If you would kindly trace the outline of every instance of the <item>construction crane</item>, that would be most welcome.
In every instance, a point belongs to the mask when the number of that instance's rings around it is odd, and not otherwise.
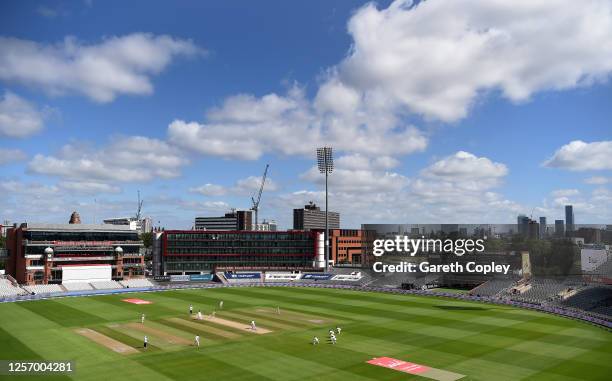
[[[138,205],[136,215],[136,220],[139,221],[141,220],[141,214],[143,203],[144,200],[141,200],[140,196],[140,192],[139,190],[137,191],[138,197]]]
[[[253,206],[251,208],[255,215],[255,229],[257,229],[258,223],[258,214],[259,206],[267,175],[268,170],[269,168],[269,164],[266,164],[265,170],[262,179],[261,184],[259,190],[257,194],[257,198],[256,199],[254,195],[251,198]]]

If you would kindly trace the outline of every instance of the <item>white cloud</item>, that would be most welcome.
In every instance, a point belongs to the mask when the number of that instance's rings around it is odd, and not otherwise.
[[[421,173],[427,177],[435,177],[449,180],[466,181],[480,181],[492,180],[496,181],[498,178],[506,176],[508,169],[503,163],[495,163],[485,157],[479,157],[466,151],[460,151],[452,155],[438,161],[426,168]]]
[[[75,181],[64,181],[57,184],[60,188],[81,194],[88,194],[111,193],[121,193],[121,188],[117,186],[110,185],[105,183],[97,182],[91,182],[83,181],[85,182]]]
[[[154,91],[151,76],[158,74],[166,68],[176,56],[192,56],[202,51],[190,41],[163,35],[158,36],[142,33],[134,33],[124,36],[107,38],[97,44],[84,44],[71,37],[66,37],[63,41],[56,44],[40,44],[32,41],[8,37],[0,37],[0,79],[40,88],[52,95],[71,93],[82,94],[98,102],[110,102],[121,94],[149,95]]]
[[[595,185],[602,185],[606,184],[610,182],[610,179],[602,176],[595,176],[585,179],[585,183]]]
[[[180,168],[188,162],[175,148],[160,140],[137,136],[115,138],[109,145],[100,149],[95,149],[81,143],[65,145],[57,155],[53,156],[36,155],[28,164],[28,172],[58,177],[72,181],[84,181],[103,182],[110,181],[119,183],[148,181],[157,178],[169,179],[180,175]]]
[[[349,109],[361,98],[376,96],[386,99],[388,104],[403,110],[448,122],[464,118],[480,93],[495,91],[514,102],[527,101],[534,93],[550,90],[564,90],[606,81],[612,71],[612,4],[606,0],[585,0],[578,3],[572,0],[538,0],[519,2],[499,0],[480,2],[469,0],[429,0],[415,4],[410,0],[396,0],[387,9],[378,9],[376,3],[369,3],[357,11],[350,19],[348,27],[353,43],[348,56],[336,67],[329,84],[321,86],[320,98],[329,100],[328,105],[343,101],[332,98],[334,94],[349,94],[347,104],[340,103],[334,110]]]
[[[576,140],[559,148],[550,159],[547,160],[542,164],[547,167],[566,169],[574,171],[601,170],[608,170],[612,169],[612,141],[604,141],[588,143],[580,140]]]
[[[201,186],[188,188],[191,193],[197,193],[201,194],[205,196],[222,196],[227,194],[227,189],[220,185],[208,183]]]
[[[327,144],[342,152],[361,153],[368,156],[385,155],[402,155],[422,151],[427,147],[427,139],[422,132],[411,126],[399,126],[393,117],[381,112],[361,112],[357,115],[319,114],[305,97],[303,89],[293,86],[285,97],[271,94],[258,98],[247,95],[239,95],[227,98],[222,107],[213,109],[207,113],[208,121],[204,123],[176,120],[171,123],[168,129],[169,140],[174,144],[201,154],[246,160],[256,160],[266,153],[309,156],[314,155],[316,147]]]
[[[189,188],[189,191],[193,193],[198,193],[207,196],[221,196],[230,195],[247,196],[252,195],[256,192],[258,192],[261,185],[262,178],[257,176],[249,176],[249,177],[237,180],[233,186],[227,187],[221,185],[208,183],[202,186]],[[273,192],[278,190],[278,186],[271,178],[267,177],[264,189],[267,192]]]
[[[561,189],[551,192],[552,197],[565,197],[574,196],[580,194],[579,190],[575,189]]]
[[[44,111],[40,111],[32,104],[26,100],[11,92],[6,91],[0,101],[0,136],[5,136],[15,138],[24,138],[35,134],[42,130],[44,123]],[[2,72],[0,67],[0,78]]]
[[[24,152],[18,149],[6,149],[0,148],[0,165],[2,165],[25,160],[27,156]]]

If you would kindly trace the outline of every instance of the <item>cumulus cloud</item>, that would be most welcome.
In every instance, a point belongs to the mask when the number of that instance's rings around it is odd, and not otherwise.
[[[57,155],[47,156],[38,154],[28,163],[28,171],[32,173],[55,176],[72,181],[85,181],[104,182],[109,181],[121,183],[130,182],[149,181],[156,178],[170,179],[179,176],[181,167],[187,163],[186,159],[179,153],[177,149],[160,140],[139,136],[117,137],[107,146],[99,149],[93,148],[83,143],[66,144]]]
[[[593,185],[603,185],[609,183],[611,180],[609,178],[601,176],[595,176],[585,179],[585,183]]]
[[[227,194],[227,189],[223,186],[215,184],[208,183],[201,186],[188,188],[191,193],[198,193],[207,196],[222,196]]]
[[[387,9],[378,9],[376,3],[369,3],[357,11],[348,23],[348,30],[354,41],[348,55],[337,67],[329,83],[321,87],[320,98],[332,98],[328,103],[342,102],[333,99],[333,93],[351,94],[346,104],[339,104],[335,109],[348,109],[361,98],[381,97],[393,107],[434,119],[450,122],[464,118],[480,94],[497,90],[506,98],[514,102],[527,101],[534,93],[550,90],[564,90],[606,81],[612,70],[612,3],[605,0],[585,0],[577,4],[571,0],[538,0],[525,2],[489,1],[484,3],[467,0],[430,0],[416,3],[410,0],[396,0]]]
[[[23,84],[42,89],[52,95],[71,93],[83,94],[97,102],[111,102],[120,94],[147,95],[153,92],[151,77],[163,71],[176,56],[192,56],[202,52],[193,42],[164,35],[159,36],[143,33],[134,33],[129,35],[107,38],[96,44],[85,44],[72,37],[67,37],[62,41],[55,44],[42,44],[32,41],[9,37],[0,37],[0,79]]]
[[[81,194],[88,194],[111,193],[121,193],[121,187],[99,182],[77,181],[62,181],[57,185],[61,188],[73,192]]]
[[[561,189],[551,192],[552,197],[565,197],[574,196],[580,194],[579,190],[575,189]]]
[[[35,106],[23,98],[11,92],[6,91],[0,101],[0,136],[5,136],[15,138],[26,138],[39,132],[43,129],[45,112],[40,110]],[[2,72],[0,68],[0,77]]]
[[[2,165],[25,160],[27,156],[24,152],[18,149],[6,149],[0,148],[0,165]]]
[[[261,185],[262,177],[260,176],[249,176],[249,177],[237,180],[233,186],[226,187],[221,185],[208,183],[201,186],[189,188],[189,191],[193,193],[198,193],[207,196],[222,196],[229,195],[248,196],[253,194],[258,191]],[[267,177],[265,185],[265,192],[273,192],[278,190],[278,186],[271,178]]]
[[[168,138],[174,144],[201,154],[246,160],[256,160],[266,153],[275,153],[283,155],[312,155],[317,146],[328,144],[340,151],[360,153],[371,156],[390,151],[395,155],[407,154],[424,150],[427,145],[427,139],[422,132],[411,126],[400,126],[395,119],[381,113],[361,113],[357,115],[323,115],[313,108],[301,88],[295,86],[285,95],[269,94],[259,98],[248,95],[239,95],[228,98],[221,107],[210,110],[207,114],[207,122],[203,123],[175,120],[168,127]]]
[[[434,183],[444,184],[450,190],[454,188],[462,189],[468,191],[486,190],[499,185],[501,179],[507,175],[508,171],[506,165],[494,162],[485,157],[479,157],[466,151],[459,151],[459,152],[439,160],[421,171],[422,181],[414,185],[424,189],[428,183],[432,188],[433,192],[439,191],[445,187],[435,190],[436,187]]]
[[[542,164],[547,167],[566,169],[573,171],[602,170],[608,170],[612,169],[612,141],[604,141],[588,143],[580,140],[575,140],[563,146],[556,151],[553,156]]]

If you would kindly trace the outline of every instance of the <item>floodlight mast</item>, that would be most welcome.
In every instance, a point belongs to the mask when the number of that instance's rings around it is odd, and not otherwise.
[[[333,154],[332,147],[324,147],[320,148],[317,148],[317,158],[318,168],[320,172],[325,174],[325,232],[324,239],[325,263],[324,268],[326,272],[328,270],[329,258],[329,236],[328,213],[328,176],[333,170]]]

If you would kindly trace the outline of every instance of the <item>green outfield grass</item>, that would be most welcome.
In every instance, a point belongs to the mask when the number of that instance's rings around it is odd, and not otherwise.
[[[204,289],[72,298],[0,304],[0,358],[19,360],[75,360],[77,370],[72,376],[37,377],[41,380],[256,380],[425,380],[427,379],[365,363],[372,358],[386,356],[465,375],[461,380],[609,380],[612,374],[612,334],[603,329],[572,320],[520,309],[439,298],[312,288],[233,288],[229,289]],[[252,320],[271,333],[255,334],[246,329],[208,321],[196,321],[189,318],[188,305],[208,315],[218,304],[219,300],[224,300],[224,310],[216,313],[218,318],[245,325]],[[132,354],[121,354],[80,334],[76,330],[98,333],[130,348]],[[343,327],[336,346],[327,343],[327,330],[337,326]],[[148,305],[136,305],[123,302],[124,298],[138,298],[153,302]],[[145,351],[142,347],[142,338],[146,330],[152,346]],[[190,344],[197,333],[203,338],[199,350]],[[313,346],[311,341],[316,334],[321,340],[321,345]],[[144,328],[140,323],[140,313],[146,313]],[[280,315],[276,314],[276,306],[280,306]],[[22,376],[16,380],[34,378]]]

